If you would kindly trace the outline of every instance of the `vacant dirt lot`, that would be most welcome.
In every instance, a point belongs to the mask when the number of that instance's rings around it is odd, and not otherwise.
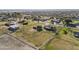
[[[23,49],[28,50],[32,50],[33,48],[18,40],[17,39],[6,34],[5,34],[1,36],[0,37],[0,49],[22,49],[25,50]]]

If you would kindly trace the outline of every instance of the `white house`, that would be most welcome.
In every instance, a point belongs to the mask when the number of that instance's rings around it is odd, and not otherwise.
[[[60,23],[60,19],[57,19],[55,18],[50,21],[55,25],[56,25]]]

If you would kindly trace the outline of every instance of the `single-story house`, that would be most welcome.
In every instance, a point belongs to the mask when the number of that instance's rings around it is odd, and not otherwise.
[[[77,38],[79,38],[79,32],[74,32],[74,36]]]
[[[74,24],[68,24],[65,26],[70,27],[76,27],[76,25]]]
[[[18,28],[19,30],[19,25],[12,25],[10,26],[9,26],[8,30],[13,31],[11,32],[15,32]]]
[[[74,25],[77,27],[75,28],[79,28],[79,23],[78,23]]]
[[[65,23],[68,24],[72,23],[72,20],[68,19],[67,20],[66,18]]]
[[[37,21],[42,21],[42,22],[46,21],[50,19],[49,17],[36,17],[32,20]]]
[[[13,31],[11,32],[15,32],[18,28],[19,30],[19,24],[16,22],[11,22],[8,28],[8,30]]]
[[[46,30],[56,32],[56,28],[50,25],[45,25],[44,28]]]
[[[51,22],[52,24],[56,25],[60,23],[60,19],[52,19]]]

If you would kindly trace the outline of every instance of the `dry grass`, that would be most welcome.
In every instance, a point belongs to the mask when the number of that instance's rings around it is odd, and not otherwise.
[[[79,41],[75,39],[77,38],[73,37],[71,36],[73,35],[68,35],[70,34],[66,35],[61,35],[52,40],[52,41],[42,48],[43,49],[48,49],[46,50],[50,49],[51,51],[51,49],[60,50],[70,50],[79,49]]]
[[[0,35],[1,35],[7,32],[6,28],[7,27],[3,25],[7,22],[0,22]]]
[[[34,45],[38,47],[42,44],[44,44],[42,43],[51,37],[53,33],[48,31],[43,31],[39,32],[35,30],[33,30],[33,26],[41,25],[45,24],[41,22],[39,24],[36,22],[32,22],[30,20],[28,25],[24,25],[20,30],[13,34],[16,35],[18,37],[24,38],[25,40],[29,42],[34,44]]]

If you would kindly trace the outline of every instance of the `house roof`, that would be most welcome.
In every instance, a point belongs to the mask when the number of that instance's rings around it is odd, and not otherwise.
[[[79,23],[74,24],[77,26],[79,26]]]
[[[19,24],[17,22],[13,21],[9,24],[13,24],[8,27],[14,28],[19,27]]]
[[[17,24],[13,24],[15,25],[10,25],[11,28],[15,28],[20,26]]]
[[[72,20],[68,19],[66,19],[65,22],[72,22]]]
[[[74,32],[74,35],[79,36],[79,32]]]
[[[53,22],[60,22],[60,19],[53,19]]]
[[[67,27],[76,27],[76,25],[74,24],[67,24]]]

